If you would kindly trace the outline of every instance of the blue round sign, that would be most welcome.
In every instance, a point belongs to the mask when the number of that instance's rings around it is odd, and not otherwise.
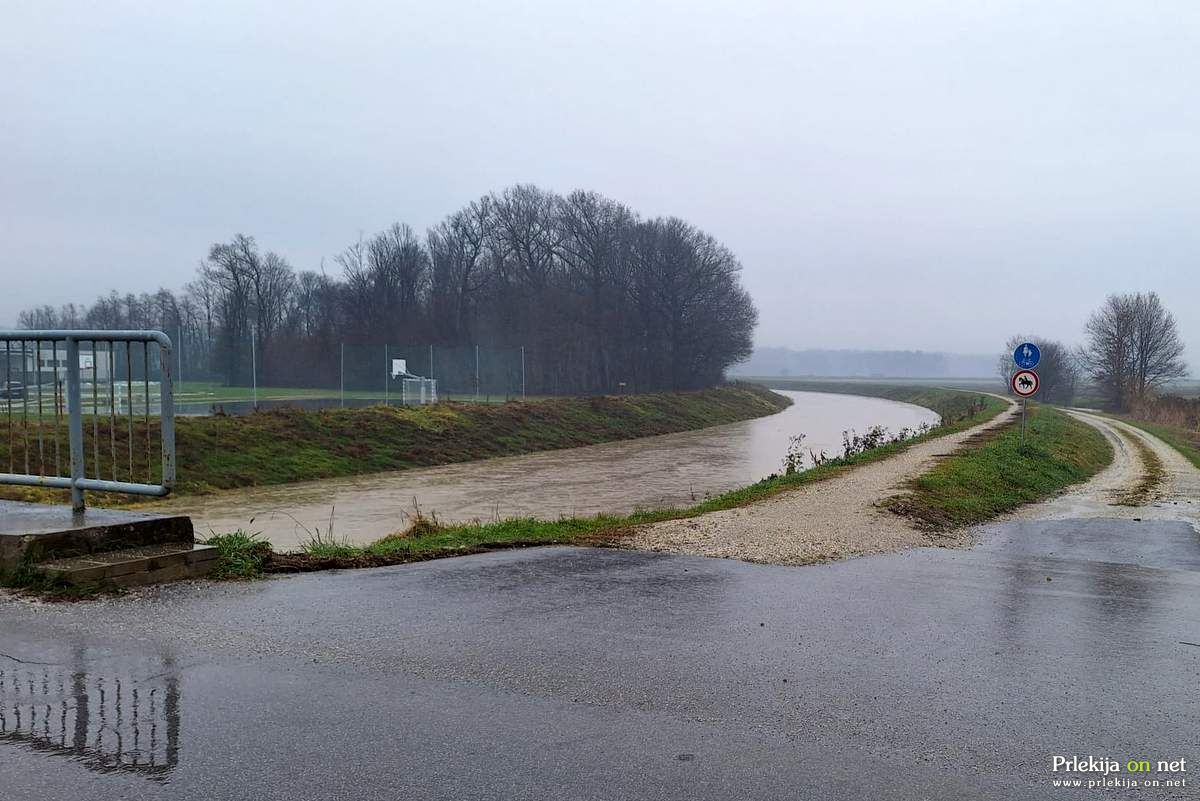
[[[1029,342],[1024,342],[1015,349],[1013,356],[1014,363],[1021,369],[1029,370],[1034,368],[1040,363],[1040,350],[1036,344]]]

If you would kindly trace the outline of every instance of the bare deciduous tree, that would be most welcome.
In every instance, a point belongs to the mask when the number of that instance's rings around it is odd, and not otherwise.
[[[1126,410],[1134,403],[1144,400],[1165,384],[1187,374],[1186,364],[1182,360],[1183,348],[1174,318],[1163,306],[1157,294],[1152,292],[1109,296],[1104,305],[1091,316],[1086,325],[1087,343],[1082,352],[1089,374],[1112,408]]]
[[[21,316],[27,327],[87,322],[98,327],[158,328],[188,332],[188,375],[209,374],[232,384],[248,384],[251,336],[260,354],[260,381],[293,384],[337,381],[339,343],[458,346],[479,345],[526,350],[528,391],[536,393],[613,392],[622,384],[631,391],[701,387],[720,381],[726,368],[749,354],[757,312],[739,280],[740,266],[730,250],[679,218],[640,220],[630,209],[593,192],[575,192],[565,197],[523,184],[472,202],[429,230],[424,241],[401,222],[352,244],[333,259],[343,272],[340,280],[312,271],[297,274],[280,255],[261,251],[253,238],[238,233],[230,242],[214,244],[183,297],[168,293],[101,297],[90,309],[35,309]]]

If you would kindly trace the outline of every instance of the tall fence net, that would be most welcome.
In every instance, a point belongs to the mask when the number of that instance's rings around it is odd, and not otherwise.
[[[182,414],[238,413],[287,406],[312,409],[377,405],[418,405],[448,400],[471,402],[502,402],[526,397],[527,355],[523,347],[504,348],[470,345],[392,344],[345,344],[337,345],[334,353],[281,355],[276,349],[268,354],[250,353],[247,368],[229,371],[239,377],[233,382],[219,374],[186,376],[177,383],[176,408]],[[319,377],[297,382],[294,362],[310,357],[326,367],[316,373]]]

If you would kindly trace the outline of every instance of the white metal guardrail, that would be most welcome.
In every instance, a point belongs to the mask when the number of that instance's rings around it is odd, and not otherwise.
[[[171,339],[160,331],[48,330],[0,331],[0,377],[0,414],[7,427],[7,473],[0,473],[0,484],[70,489],[73,509],[83,512],[85,490],[156,496],[168,495],[175,483],[175,445]],[[152,446],[156,422],[160,448],[156,466]],[[65,462],[61,445],[65,438],[67,447]]]

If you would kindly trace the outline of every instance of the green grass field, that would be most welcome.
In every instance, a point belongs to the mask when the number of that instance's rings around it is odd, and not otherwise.
[[[264,387],[257,388],[257,399],[260,403],[308,400],[326,400],[332,403],[344,398],[348,401],[370,401],[385,402],[384,390],[354,390],[348,389],[343,392],[337,388]],[[238,403],[254,401],[256,391],[251,387],[227,386],[211,381],[182,381],[175,384],[175,400],[177,404],[201,404],[218,406],[225,403]],[[476,397],[473,393],[439,393],[439,400],[474,401],[500,403],[513,398],[500,394],[491,394],[485,392]],[[386,398],[392,403],[399,403],[398,390],[386,393]],[[526,401],[547,400],[549,396],[530,396],[521,399]]]

